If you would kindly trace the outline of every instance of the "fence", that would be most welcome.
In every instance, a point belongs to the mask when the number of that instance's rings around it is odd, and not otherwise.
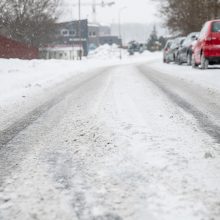
[[[28,46],[19,42],[12,40],[2,36],[0,36],[0,58],[10,58],[29,59],[37,59],[38,57],[38,49],[33,47]]]

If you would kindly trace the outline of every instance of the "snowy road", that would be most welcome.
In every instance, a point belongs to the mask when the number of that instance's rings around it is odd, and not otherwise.
[[[133,64],[102,68],[86,74],[81,78],[69,79],[57,87],[52,89],[42,103],[35,104],[35,108],[13,121],[10,125],[0,127],[0,220],[27,220],[31,219],[48,220],[175,220],[220,220],[220,212],[220,93],[183,80],[172,75],[165,74],[160,70],[155,70],[147,64]],[[2,121],[8,121],[11,113],[7,113]]]

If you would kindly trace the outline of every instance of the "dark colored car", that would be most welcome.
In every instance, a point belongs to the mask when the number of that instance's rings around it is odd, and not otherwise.
[[[171,45],[173,41],[174,40],[168,40],[165,45],[164,49],[163,50],[163,62],[165,63],[169,63],[169,60],[167,54],[168,56]]]
[[[132,41],[128,43],[128,49],[129,55],[133,55],[135,52],[139,52],[140,50],[140,44],[139,43],[135,41]]]
[[[220,20],[210,20],[212,21],[207,21],[204,25],[201,31],[197,41],[193,47],[192,63],[193,67],[195,67],[199,65],[201,65],[201,69],[207,69],[208,65],[219,64],[220,64]]]
[[[171,44],[169,51],[167,53],[167,60],[168,64],[170,62],[177,62],[177,56],[179,47],[180,47],[185,39],[185,37],[177,37],[179,38],[175,38]]]
[[[194,33],[190,33],[183,42],[181,46],[179,47],[177,55],[177,62],[178,64],[187,63],[187,65],[191,65],[192,57],[192,47],[194,42],[195,42],[199,35],[199,32],[192,32]]]

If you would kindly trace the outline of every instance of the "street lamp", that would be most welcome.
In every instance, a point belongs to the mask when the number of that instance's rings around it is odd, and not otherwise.
[[[121,25],[121,15],[122,11],[126,9],[128,7],[123,7],[119,9],[118,17],[119,31],[119,39],[121,40],[120,45],[120,51],[119,49],[120,53],[119,58],[122,59],[122,44],[123,46],[122,40]]]

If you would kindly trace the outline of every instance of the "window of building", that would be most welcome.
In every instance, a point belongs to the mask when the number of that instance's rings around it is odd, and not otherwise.
[[[89,36],[91,37],[95,37],[96,36],[96,32],[89,32]]]
[[[69,34],[73,36],[77,35],[76,34],[76,32],[74,31],[70,31]]]
[[[69,35],[69,31],[67,30],[62,30],[61,33],[63,36],[68,36]]]

